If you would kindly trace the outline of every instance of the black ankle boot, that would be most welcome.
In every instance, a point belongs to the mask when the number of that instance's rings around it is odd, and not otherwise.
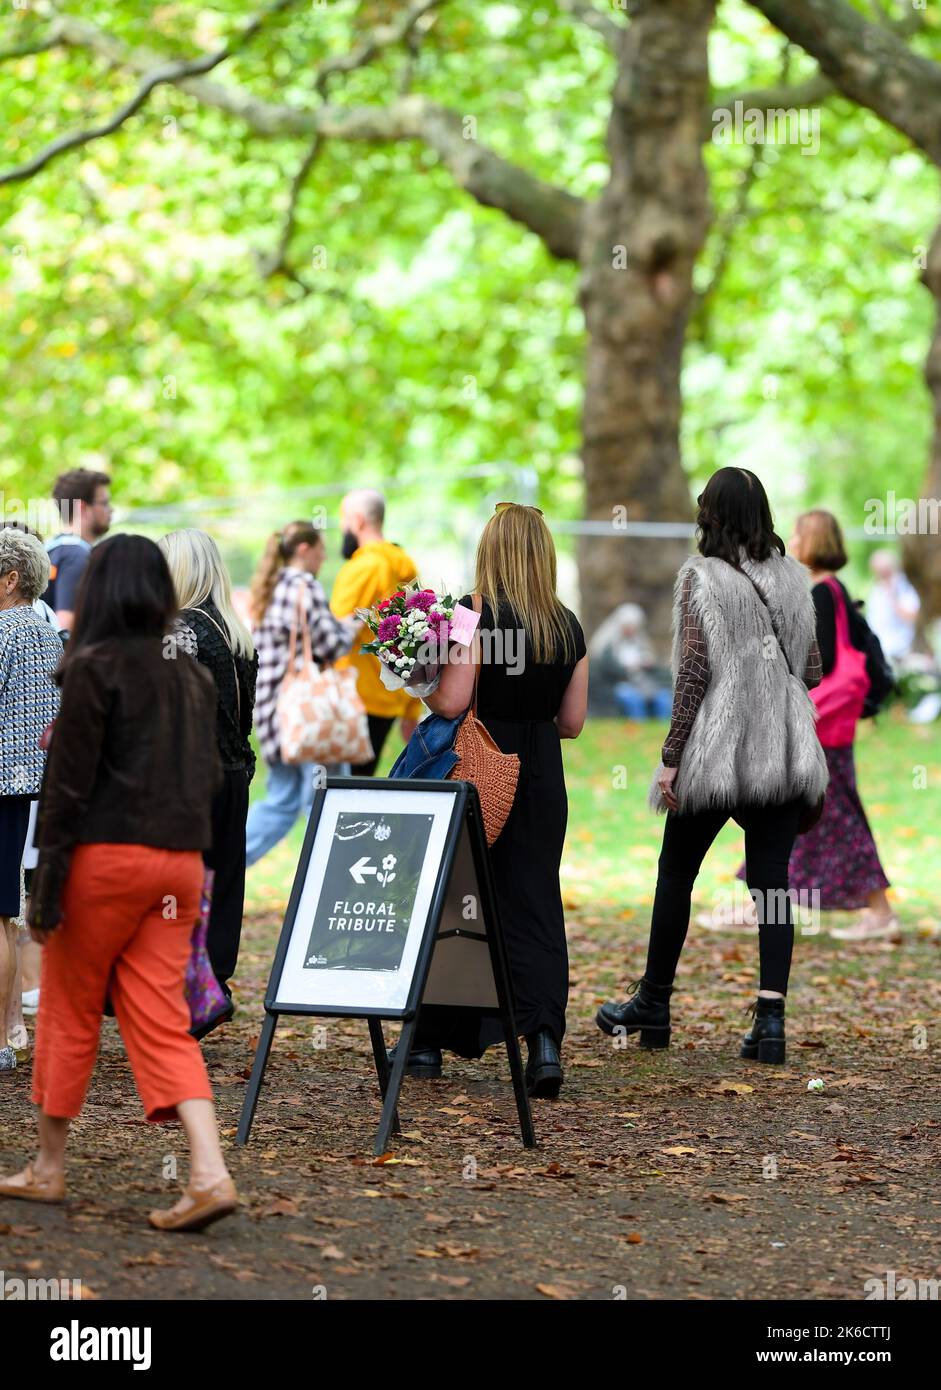
[[[742,1042],[741,1057],[765,1063],[780,1064],[785,1063],[785,998],[774,999],[758,997],[752,1009],[753,1017],[752,1028]]]
[[[669,1044],[671,1032],[670,1017],[670,999],[672,987],[654,985],[642,978],[630,986],[628,992],[633,997],[622,1003],[604,1003],[596,1014],[596,1023],[602,1031],[611,1036],[640,1032],[639,1046],[643,1048],[666,1048]]]
[[[535,1098],[557,1098],[564,1078],[558,1046],[552,1033],[548,1029],[544,1028],[526,1037],[529,1053],[526,1069],[526,1082],[528,1094]]]
[[[433,1047],[413,1048],[409,1055],[405,1072],[407,1076],[422,1079],[438,1079],[442,1077],[443,1061],[441,1049]],[[390,1068],[394,1065],[397,1053],[398,1043],[387,1051],[387,1057]]]

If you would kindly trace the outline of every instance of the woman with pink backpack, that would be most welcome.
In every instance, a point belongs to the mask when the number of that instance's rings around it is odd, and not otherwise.
[[[867,645],[873,644],[868,626],[835,573],[848,563],[839,522],[830,512],[818,509],[799,515],[789,549],[810,570],[824,679],[810,692],[817,709],[817,732],[825,753],[830,776],[822,818],[810,832],[796,840],[789,865],[789,884],[795,894],[819,892],[820,911],[863,909],[860,918],[850,926],[831,930],[833,937],[852,941],[900,937],[899,924],[885,893],[889,885],[857,790],[854,754],[855,729],[870,696],[871,676],[867,669]]]

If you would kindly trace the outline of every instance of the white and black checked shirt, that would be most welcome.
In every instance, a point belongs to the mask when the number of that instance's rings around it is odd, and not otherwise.
[[[350,649],[360,628],[359,621],[341,621],[331,613],[323,587],[311,574],[295,568],[284,567],[279,574],[265,615],[253,634],[259,661],[255,705],[255,727],[262,755],[269,764],[280,760],[280,733],[277,721],[277,701],[280,687],[287,669],[290,636],[296,613],[298,592],[303,595],[303,606],[308,616],[313,656],[316,661],[329,664]],[[300,633],[297,643],[298,658],[302,653]]]

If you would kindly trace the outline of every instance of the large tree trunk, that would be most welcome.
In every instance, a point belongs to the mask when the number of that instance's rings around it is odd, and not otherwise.
[[[702,156],[703,118],[709,99],[707,42],[716,0],[638,0],[623,43],[608,132],[611,177],[601,197],[586,211],[581,252],[581,299],[589,335],[583,420],[586,517],[609,522],[612,535],[583,537],[579,549],[582,613],[588,634],[615,606],[631,599],[646,609],[652,635],[661,655],[667,651],[673,578],[690,547],[682,540],[625,538],[617,530],[619,520],[691,519],[690,490],[680,461],[680,375],[685,332],[693,300],[692,273],[710,222],[709,190]]]
[[[941,225],[935,233],[928,256],[923,280],[936,302],[936,319],[934,333],[925,366],[925,378],[933,403],[934,432],[930,460],[922,492],[923,498],[934,503],[934,507],[925,509],[927,521],[937,517],[938,502],[941,497]],[[922,599],[921,622],[922,633],[927,624],[941,616],[941,537],[927,529],[918,534],[907,537],[903,544],[905,570]]]

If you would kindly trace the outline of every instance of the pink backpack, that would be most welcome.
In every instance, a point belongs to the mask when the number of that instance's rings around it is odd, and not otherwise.
[[[833,748],[853,744],[857,722],[861,716],[870,683],[866,668],[866,654],[850,643],[848,617],[842,589],[834,578],[828,578],[825,582],[833,594],[836,635],[834,667],[809,694],[818,711],[817,732],[821,745]]]

